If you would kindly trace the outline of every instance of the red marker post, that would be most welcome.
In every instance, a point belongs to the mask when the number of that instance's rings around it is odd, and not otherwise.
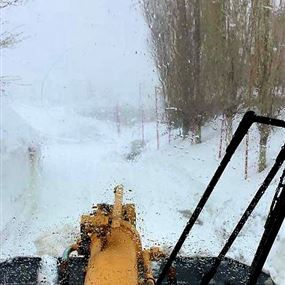
[[[158,151],[160,147],[159,132],[159,121],[158,104],[158,95],[159,89],[157,86],[155,89],[155,104],[156,120],[156,135],[157,145],[157,149]]]
[[[116,116],[116,123],[118,136],[120,136],[121,130],[120,114],[120,110],[119,103],[117,103],[116,108],[116,112],[115,110]]]
[[[218,157],[221,158],[222,154],[223,142],[224,129],[225,125],[225,117],[223,113],[221,125],[220,136],[219,151]]]

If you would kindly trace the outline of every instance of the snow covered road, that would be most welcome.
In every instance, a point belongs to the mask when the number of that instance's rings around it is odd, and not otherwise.
[[[112,124],[89,118],[82,118],[54,111],[46,114],[46,119],[42,121],[34,119],[33,115],[40,111],[21,106],[17,110],[29,120],[42,136],[41,158],[33,190],[20,202],[24,203],[24,211],[18,214],[15,218],[4,230],[3,257],[19,255],[46,255],[59,256],[67,246],[77,238],[79,231],[79,219],[81,214],[88,212],[93,204],[104,202],[113,203],[113,187],[118,184],[125,185],[125,201],[130,201],[136,204],[138,219],[138,227],[145,246],[160,245],[166,249],[174,245],[192,211],[196,205],[219,162],[217,158],[217,140],[215,130],[209,127],[206,131],[205,140],[201,145],[191,145],[189,141],[177,140],[170,145],[164,144],[158,152],[155,148],[151,136],[145,149],[134,161],[128,161],[125,156],[130,150],[131,142],[138,138],[135,128],[127,128],[119,138]],[[183,248],[183,252],[192,255],[213,255],[217,253],[266,174],[252,174],[248,181],[243,181],[243,153],[241,148],[233,160],[205,210]],[[269,208],[269,202],[275,193],[273,184],[231,250],[231,256],[247,263],[251,261],[263,229],[263,223]],[[266,265],[279,283],[284,279],[284,256],[276,253],[285,246],[284,234],[281,234]],[[282,142],[279,135],[272,138],[270,154],[276,154]],[[152,124],[146,126],[149,132],[155,134]],[[275,187],[278,179],[275,179]]]

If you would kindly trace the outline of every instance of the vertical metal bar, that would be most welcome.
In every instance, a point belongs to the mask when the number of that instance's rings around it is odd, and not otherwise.
[[[144,109],[143,100],[142,89],[142,85],[140,82],[139,87],[139,110],[141,114],[140,113],[141,117],[141,143],[143,147],[145,144],[144,122]]]
[[[204,276],[202,280],[201,285],[207,285],[211,281],[223,259],[237,237],[246,222],[260,200],[268,187],[278,172],[280,168],[284,162],[285,158],[285,145],[284,145],[277,156],[275,162],[273,166],[266,177],[264,181],[255,195],[244,213],[224,246],[220,253],[216,259],[209,272]]]
[[[249,179],[248,178],[248,164],[249,148],[249,131],[246,136],[245,151],[245,166],[244,170],[245,180]]]
[[[118,102],[117,101],[116,108],[116,120],[117,130],[118,136],[120,136],[121,130],[120,114],[120,107]]]
[[[211,180],[206,189],[197,206],[189,220],[186,225],[179,239],[171,253],[170,256],[162,270],[161,274],[159,276],[157,281],[157,285],[161,285],[164,278],[168,272],[173,262],[181,248],[196,221],[214,189],[214,188],[222,175],[226,167],[230,161],[235,151],[239,145],[254,121],[256,116],[253,111],[248,111],[244,116],[241,121],[234,135],[232,140],[228,146],[225,154],[220,164]]]
[[[251,270],[249,280],[247,284],[250,285],[255,285],[261,272],[267,258],[280,229],[285,218],[285,209],[284,211],[285,203],[285,178],[284,180],[285,173],[285,169],[280,181],[280,187],[281,191],[280,195],[277,200],[278,201],[273,201],[274,208],[271,213],[269,213],[266,223],[265,231],[260,242],[256,253],[251,266]]]
[[[158,107],[158,92],[159,90],[157,86],[155,89],[155,104],[156,120],[156,135],[157,145],[157,149],[158,151],[160,147],[159,134],[159,122]]]
[[[143,147],[145,144],[145,140],[144,125],[144,113],[143,104],[141,107],[141,130],[142,134],[141,132],[142,137],[141,140],[142,138],[142,143]]]

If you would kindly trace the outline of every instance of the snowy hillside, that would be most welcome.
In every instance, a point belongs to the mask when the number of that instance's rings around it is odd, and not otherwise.
[[[203,144],[192,145],[190,141],[177,138],[169,144],[167,135],[161,136],[161,149],[156,151],[155,132],[155,125],[150,123],[145,126],[147,145],[132,161],[127,159],[133,141],[140,139],[140,126],[122,128],[122,136],[118,137],[114,123],[101,121],[93,117],[80,117],[74,109],[60,108],[48,108],[42,109],[38,107],[14,104],[13,111],[23,118],[42,139],[40,159],[33,183],[33,193],[22,184],[22,189],[26,196],[15,201],[10,207],[17,210],[13,221],[5,224],[1,234],[3,239],[2,258],[20,255],[45,255],[60,256],[63,251],[78,236],[80,215],[89,211],[92,205],[101,202],[113,202],[113,187],[117,184],[123,184],[125,188],[125,201],[133,201],[136,205],[138,220],[138,228],[145,246],[158,244],[166,249],[174,245],[209,181],[219,163],[218,155],[219,131],[215,121],[203,129]],[[256,174],[256,161],[258,146],[254,127],[251,136],[249,161],[250,165],[248,181],[243,180],[244,144],[239,148],[207,206],[183,248],[183,254],[196,255],[216,255],[267,173]],[[229,255],[245,263],[250,263],[263,230],[263,226],[279,176],[270,187],[231,251]],[[284,268],[285,256],[276,252],[284,252],[285,244],[285,230],[284,226],[266,266],[278,284],[284,284],[285,280]],[[277,129],[272,135],[269,146],[269,164],[271,165],[285,139],[285,132]],[[12,180],[24,174],[20,166],[24,165],[19,156],[18,167],[9,169],[6,179]],[[10,200],[13,190],[3,192],[4,200]]]
[[[40,139],[38,133],[17,113],[13,109],[8,101],[5,97],[1,99],[2,122],[1,120],[1,187],[2,193],[1,198],[2,216],[1,215],[2,221],[0,228],[1,232],[5,224],[7,224],[23,210],[24,205],[23,201],[28,199],[29,188],[32,188],[32,168],[30,163],[28,150],[32,148],[39,148],[39,143]]]

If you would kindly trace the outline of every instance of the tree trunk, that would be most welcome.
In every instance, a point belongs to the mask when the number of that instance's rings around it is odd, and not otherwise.
[[[226,129],[226,145],[228,146],[232,138],[233,132],[233,115],[228,115],[228,113],[225,117]]]
[[[194,144],[197,144],[202,142],[202,123],[203,123],[201,119],[202,118],[198,118],[195,123],[193,127],[194,139]]]
[[[266,126],[259,129],[260,134],[259,151],[259,156],[258,171],[261,172],[266,168],[267,164],[267,143],[269,135],[269,130],[268,126]]]
[[[201,122],[198,122],[195,127],[194,132],[194,143],[197,144],[201,143],[202,141],[202,131]]]
[[[183,115],[182,126],[182,134],[184,139],[188,137],[189,136],[190,126],[190,122],[187,116],[188,115]]]

